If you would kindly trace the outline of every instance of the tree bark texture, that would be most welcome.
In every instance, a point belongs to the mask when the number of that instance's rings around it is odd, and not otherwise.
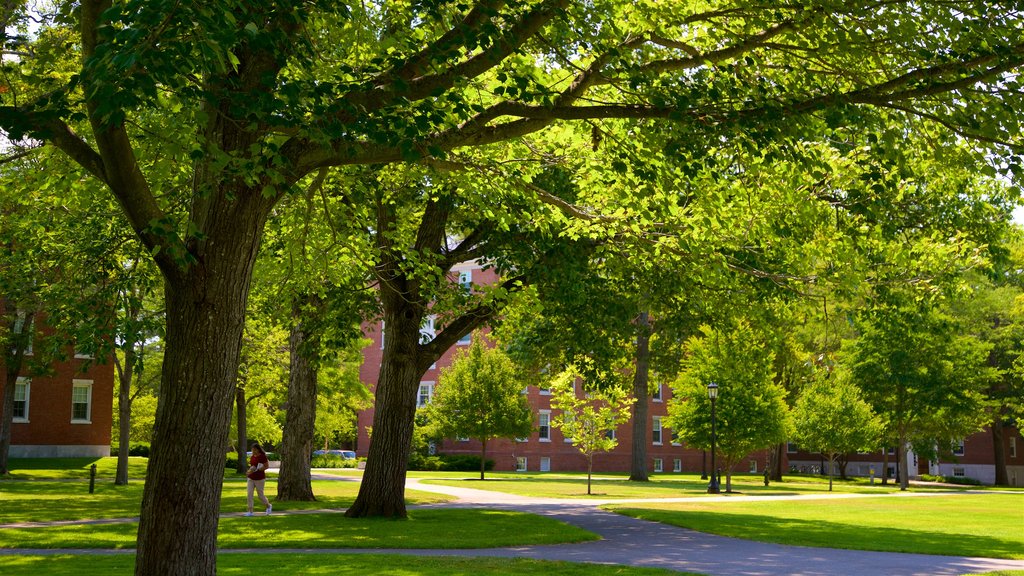
[[[316,410],[317,382],[318,375],[316,364],[309,360],[305,345],[308,341],[304,326],[296,312],[294,316],[289,338],[290,368],[286,415],[281,448],[281,468],[278,480],[277,500],[308,501],[316,500],[312,489],[310,465]]]
[[[997,414],[996,417],[990,425],[994,460],[993,459],[995,471],[994,484],[998,486],[1005,486],[1009,485],[1009,478],[1006,465],[1006,457],[1004,439],[1004,423],[1001,415]]]
[[[117,466],[115,477],[115,485],[127,485],[129,480],[128,475],[128,462],[130,447],[131,411],[133,400],[131,392],[131,386],[134,375],[134,350],[129,347],[125,351],[124,365],[117,371],[118,377],[118,407],[119,419],[118,440],[119,444]]]
[[[5,352],[5,364],[2,400],[0,408],[0,477],[9,473],[9,455],[12,436],[15,387],[23,365],[24,355],[32,336],[31,326],[34,313],[28,313],[20,323],[20,332],[18,328],[19,323],[17,311],[12,311],[9,315],[10,321],[8,329],[10,347]]]
[[[633,384],[633,390],[636,401],[633,407],[631,469],[629,480],[634,481],[649,481],[647,470],[647,449],[649,378],[649,370],[650,354],[649,350],[650,334],[649,314],[645,311],[639,314],[637,320],[637,336],[636,363]]]
[[[404,490],[413,430],[419,381],[429,364],[424,365],[418,360],[419,332],[423,311],[422,306],[392,303],[386,306],[384,318],[386,329],[381,371],[375,392],[375,407],[372,432],[364,474],[356,500],[346,512],[347,517],[361,517],[374,516],[403,518],[407,516],[404,498]]]
[[[773,448],[773,452],[769,462],[771,462],[769,479],[773,481],[783,482],[783,461],[786,451],[786,443],[780,443]]]
[[[481,451],[480,474],[480,480],[485,480],[486,455],[487,439],[483,438],[481,441]]]
[[[240,474],[246,473],[248,466],[247,452],[248,448],[247,427],[247,406],[248,402],[244,386],[236,385],[235,392],[236,420],[236,431],[237,435],[236,450],[236,472]]]
[[[259,248],[268,207],[257,191],[236,190],[234,194],[214,193],[202,200],[217,205],[210,208],[211,217],[202,224],[206,234],[202,249],[196,249],[197,262],[165,280],[166,324],[166,346],[154,435],[141,508],[136,563],[136,576],[172,575],[181,576],[216,574],[216,540],[225,459],[247,301],[254,262]]]

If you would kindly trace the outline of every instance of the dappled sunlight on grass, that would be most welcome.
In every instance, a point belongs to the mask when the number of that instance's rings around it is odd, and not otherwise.
[[[778,502],[705,502],[618,506],[610,505],[603,508],[636,517],[671,524],[704,532],[754,540],[798,545],[884,551],[1016,559],[1024,559],[1024,496],[996,494],[916,497],[900,497]]]
[[[420,557],[399,555],[289,554],[262,554],[257,557],[247,554],[227,554],[218,555],[217,570],[221,576],[249,576],[254,573],[254,565],[259,567],[257,572],[264,574],[287,574],[311,576],[503,576],[510,574],[521,576],[548,576],[555,574],[566,576],[687,576],[683,573],[658,569],[500,558]],[[50,576],[106,576],[110,574],[130,574],[134,563],[134,555],[100,556],[81,556],[62,555],[50,556],[0,557],[0,572],[7,576],[35,576],[39,574]]]
[[[221,518],[218,543],[221,548],[338,548],[361,547],[388,548],[484,548],[505,546],[578,542],[597,539],[596,535],[549,518],[518,512],[466,509],[412,510],[407,521],[376,518],[350,519],[339,513],[280,514]],[[0,529],[0,548],[134,548],[137,522],[115,524],[58,526],[34,528]]]

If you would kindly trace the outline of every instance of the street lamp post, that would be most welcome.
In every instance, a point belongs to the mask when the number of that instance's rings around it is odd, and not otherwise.
[[[715,454],[716,450],[716,423],[715,404],[718,394],[718,385],[712,382],[707,385],[708,395],[711,402],[711,421],[712,425],[711,442],[711,480],[707,489],[707,493],[717,494],[720,493],[719,477],[716,466]]]

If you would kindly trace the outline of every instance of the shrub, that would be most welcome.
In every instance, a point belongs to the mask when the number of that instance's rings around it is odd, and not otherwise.
[[[325,454],[321,455],[314,455],[311,459],[311,468],[353,468],[357,467],[357,460],[351,459],[345,459],[338,455],[330,454]]]
[[[408,469],[412,470],[423,471],[436,471],[441,470],[442,461],[440,457],[435,455],[433,456],[424,455],[414,451],[410,456]]]
[[[440,470],[445,471],[462,471],[471,472],[480,470],[480,457],[473,455],[440,455],[442,461]],[[489,471],[493,469],[495,463],[492,459],[487,459],[484,464],[485,470]]]
[[[128,455],[135,457],[144,457],[148,458],[150,454],[150,445],[147,443],[132,443],[129,447]],[[120,447],[116,445],[112,445],[111,450],[111,456],[118,456],[120,451]]]
[[[962,485],[980,486],[982,484],[980,480],[970,477],[952,476],[926,475],[920,475],[921,480],[932,482],[938,482]]]

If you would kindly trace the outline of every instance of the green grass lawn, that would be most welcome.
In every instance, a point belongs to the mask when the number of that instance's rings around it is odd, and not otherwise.
[[[50,480],[61,479],[68,480],[73,479],[88,480],[90,476],[90,468],[92,464],[97,464],[97,480],[113,480],[116,474],[117,457],[108,457],[92,458],[84,457],[82,458],[13,458],[9,460],[9,479],[20,480],[32,480],[43,479]],[[141,481],[145,476],[148,459],[139,457],[129,457],[129,464],[128,468],[129,480]]]
[[[52,481],[20,481],[2,480],[0,484],[0,524],[62,520],[122,518],[139,516],[143,486],[141,481],[124,486],[116,486],[110,481],[96,482],[94,494],[88,494],[88,482]],[[311,485],[318,500],[314,502],[282,502],[274,504],[277,510],[343,509],[349,507],[355,499],[359,486],[358,482],[321,480],[314,480]],[[245,511],[246,507],[246,484],[241,478],[225,479],[222,492],[221,512]],[[409,504],[425,504],[447,501],[450,497],[419,491],[410,490],[405,493]],[[266,484],[267,495],[273,502],[277,483],[272,477]]]
[[[632,516],[726,536],[784,544],[869,550],[1016,559],[1024,559],[1024,494],[993,494],[937,496],[866,498],[803,501],[709,502],[608,505],[603,508]]]
[[[416,476],[424,478],[423,483],[481,489],[534,497],[599,499],[616,498],[666,498],[690,496],[705,496],[708,482],[696,474],[655,475],[648,483],[630,482],[627,476],[600,475],[593,479],[590,497],[586,492],[586,474],[517,474],[503,473],[489,474],[486,480],[482,481],[467,472],[464,477],[455,476],[460,473],[442,473],[415,473]],[[828,479],[815,476],[788,476],[784,482],[772,482],[767,488],[763,483],[763,476],[745,474],[733,476],[733,489],[736,494],[771,495],[790,495],[828,492]],[[899,491],[898,485],[890,484],[884,486],[879,483],[872,484],[865,479],[858,478],[834,483],[834,492],[877,494]],[[911,491],[936,491],[938,487],[914,487]]]
[[[258,556],[238,554],[221,554],[218,558],[218,574],[228,576],[246,576],[254,574],[294,574],[308,576],[502,576],[510,574],[521,576],[550,576],[554,574],[565,576],[686,576],[686,573],[656,569],[515,559],[446,557],[417,557],[400,555],[278,554],[262,554]],[[102,576],[131,573],[134,563],[134,555],[102,556],[61,556],[0,557],[0,572],[6,576],[35,576],[39,574],[50,576]]]
[[[321,513],[221,518],[219,525],[218,546],[223,549],[242,548],[477,548],[580,542],[599,539],[594,534],[546,517],[516,512],[457,508],[453,509],[420,509],[410,511],[408,520],[368,519],[349,519],[338,513]],[[0,529],[0,548],[134,548],[136,542],[137,522],[109,524]]]

